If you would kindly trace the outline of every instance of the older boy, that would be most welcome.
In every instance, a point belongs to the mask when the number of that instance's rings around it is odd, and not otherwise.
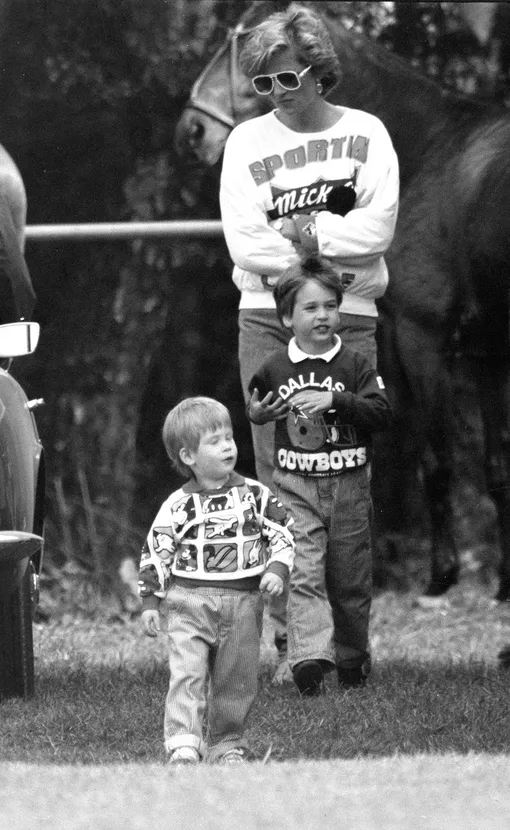
[[[159,608],[161,600],[167,598],[170,676],[165,713],[165,748],[171,763],[197,763],[206,756],[209,762],[242,763],[247,746],[244,737],[245,722],[257,691],[260,635],[262,630],[262,593],[279,596],[293,563],[292,519],[266,486],[235,473],[237,454],[229,412],[222,404],[208,397],[187,398],[168,413],[163,429],[163,442],[173,465],[190,480],[163,503],[150,529],[141,557],[139,589],[143,604],[142,627],[147,636],[156,636],[160,627]],[[203,741],[203,729],[208,681],[208,741]]]
[[[277,494],[293,516],[296,553],[288,604],[289,663],[300,694],[314,696],[322,692],[324,673],[336,668],[340,687],[363,686],[369,669],[368,630],[372,586],[371,563],[369,463],[372,449],[371,434],[387,426],[391,414],[383,383],[365,356],[344,346],[337,334],[343,286],[329,262],[314,258],[288,269],[276,285],[274,293],[279,320],[295,334],[288,347],[276,353],[266,361],[250,382],[249,418],[258,425],[276,419],[274,465],[274,480]]]

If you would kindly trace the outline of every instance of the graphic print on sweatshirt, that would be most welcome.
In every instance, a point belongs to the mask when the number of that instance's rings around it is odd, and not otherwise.
[[[366,465],[367,459],[367,448],[359,438],[353,424],[344,424],[334,411],[311,417],[292,404],[285,423],[288,439],[293,449],[282,447],[277,451],[278,466],[282,469],[304,472],[311,474],[340,472]]]
[[[356,198],[356,183],[361,166],[367,161],[369,138],[351,135],[327,140],[312,140],[293,148],[264,158],[249,165],[250,172],[257,186],[268,183],[273,204],[267,211],[268,220],[273,221],[294,213],[316,213],[324,209],[343,216],[354,206]],[[299,184],[293,184],[299,171]],[[327,163],[323,173],[320,169],[323,163]]]
[[[357,444],[358,440],[355,428],[350,424],[345,424],[331,412],[325,415],[309,416],[297,407],[291,407],[286,422],[288,436],[293,447],[308,450],[317,450],[329,443],[337,448],[351,447]]]
[[[272,200],[274,207],[267,211],[268,220],[272,221],[296,213],[314,214],[322,210],[329,210],[333,213],[344,215],[353,207],[356,199],[356,191],[355,187],[357,175],[355,174],[348,178],[327,180],[322,177],[308,185],[285,189],[280,188],[275,185],[270,185]],[[349,206],[342,204],[347,201],[351,202]]]
[[[318,356],[296,355],[291,347],[295,341],[291,341],[291,346],[274,353],[260,368],[247,385],[250,396],[256,388],[261,400],[269,393],[287,404],[288,412],[275,422],[275,449],[273,458],[276,469],[306,476],[323,477],[345,474],[370,462],[372,451],[372,432],[386,428],[391,412],[383,381],[364,356],[339,343],[338,350],[327,361]],[[324,392],[331,393],[330,409],[320,414],[311,415],[305,403],[308,398]]]
[[[199,497],[187,496],[173,506],[173,514],[176,532],[187,540],[177,547],[172,527],[156,526],[152,529],[153,548],[163,566],[168,566],[175,553],[175,571],[190,573],[199,570],[199,551],[201,551],[204,571],[210,573],[235,572],[239,570],[238,552],[241,546],[243,571],[260,565],[262,554],[262,546],[256,512],[257,506],[254,494],[249,491],[244,493],[240,506],[236,505],[232,491],[217,494],[209,494]],[[196,524],[197,512],[196,498],[200,500],[200,511],[202,518],[200,525]],[[240,537],[248,537],[244,542]],[[193,538],[197,543],[193,545]]]
[[[367,162],[369,139],[364,136],[344,136],[329,140],[323,139],[314,139],[296,147],[287,149],[282,154],[276,153],[249,164],[249,170],[257,186],[271,181],[279,171],[293,173],[297,170],[301,170],[312,164],[316,170],[318,165],[325,163],[330,171],[332,162],[338,162],[334,165],[340,170],[352,170]]]
[[[147,535],[141,554],[138,585],[143,602],[154,597],[160,601],[164,599],[174,577],[186,578],[192,581],[205,580],[211,584],[233,583],[240,579],[261,576],[274,561],[290,571],[294,557],[294,543],[291,528],[293,520],[277,497],[262,483],[233,473],[228,483],[221,490],[208,491],[195,488],[193,480],[173,493],[162,504]]]
[[[191,572],[198,570],[199,547],[202,551],[204,571],[209,572],[236,572],[238,568],[238,534],[247,535],[258,534],[258,525],[255,513],[255,499],[251,493],[245,493],[241,507],[244,521],[240,522],[232,491],[218,494],[208,494],[200,498],[200,507],[203,519],[201,530],[202,537],[195,545],[189,542],[190,538],[197,537],[198,526],[193,523],[197,514],[194,497],[188,497],[174,507],[178,531],[186,535],[186,544],[182,544],[177,552],[175,567],[176,571]],[[155,527],[153,531],[153,540],[154,550],[163,561],[175,551],[175,544],[167,528]],[[258,539],[243,543],[243,568],[248,569],[259,564],[261,545]]]

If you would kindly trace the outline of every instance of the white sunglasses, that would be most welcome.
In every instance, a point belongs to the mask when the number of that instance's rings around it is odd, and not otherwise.
[[[273,92],[276,80],[282,88],[289,91],[298,90],[301,86],[301,78],[311,69],[311,65],[305,68],[299,73],[293,70],[288,70],[270,74],[264,74],[258,75],[252,78],[252,83],[257,93],[261,95],[268,95]]]

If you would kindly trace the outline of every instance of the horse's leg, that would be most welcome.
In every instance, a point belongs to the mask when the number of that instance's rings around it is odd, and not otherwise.
[[[373,468],[372,490],[374,498],[376,536],[397,553],[399,545],[397,541],[402,532],[404,512],[407,524],[413,509],[402,496],[415,495],[417,470],[426,441],[421,422],[414,409],[411,391],[407,381],[405,368],[401,360],[396,339],[396,327],[392,318],[384,314],[377,331],[378,369],[384,380],[393,410],[393,415],[389,429],[375,435],[375,458]]]
[[[500,582],[496,598],[500,601],[510,601],[510,364],[508,360],[491,356],[473,361],[473,365],[479,390],[480,405],[484,430],[485,446],[485,464],[488,491],[497,508],[501,553],[499,572]]]
[[[378,368],[385,382],[392,407],[393,415],[389,429],[375,435],[372,491],[374,506],[373,541],[375,578],[385,584],[389,578],[400,585],[405,577],[412,539],[419,539],[424,527],[423,506],[423,485],[419,478],[423,456],[427,443],[427,426],[424,413],[419,411],[408,377],[407,363],[413,363],[404,325],[397,324],[394,318],[384,313],[378,331]],[[402,342],[397,342],[397,328]]]
[[[458,577],[458,554],[454,535],[452,498],[454,467],[454,436],[451,385],[445,354],[446,333],[430,327],[426,328],[413,321],[401,319],[396,323],[396,339],[399,356],[405,372],[412,404],[414,426],[411,433],[402,437],[402,455],[420,452],[432,530],[431,543],[431,578],[424,596],[438,596],[446,592]],[[412,440],[416,446],[406,450]]]
[[[431,414],[428,451],[424,453],[422,460],[424,481],[431,521],[431,572],[430,581],[424,593],[424,597],[439,597],[458,581],[459,567],[458,554],[454,530],[454,517],[452,501],[454,478],[454,423],[451,375],[443,364],[431,406]]]

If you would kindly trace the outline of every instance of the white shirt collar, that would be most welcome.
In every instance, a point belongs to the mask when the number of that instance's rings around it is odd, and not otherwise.
[[[294,336],[290,341],[288,347],[288,356],[292,363],[299,363],[306,359],[321,359],[329,363],[339,351],[342,344],[341,339],[338,335],[334,335],[335,345],[328,351],[319,355],[310,355],[301,350],[296,341]]]

